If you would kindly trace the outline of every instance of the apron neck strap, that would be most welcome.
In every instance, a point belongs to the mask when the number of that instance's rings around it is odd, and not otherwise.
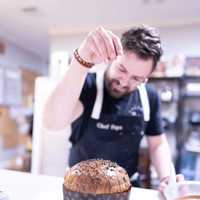
[[[144,117],[144,121],[147,122],[150,120],[150,109],[148,96],[146,88],[144,83],[142,83],[142,84],[138,86],[139,93],[141,102],[143,109]]]
[[[96,82],[97,92],[95,101],[92,112],[91,117],[91,118],[95,119],[99,119],[101,112],[103,103],[104,89],[104,80],[105,68],[101,69],[103,70],[98,70],[96,73]],[[143,109],[144,117],[144,121],[148,122],[150,119],[150,109],[148,96],[146,88],[144,83],[142,84],[141,84],[137,87],[139,91],[140,98]]]
[[[96,82],[97,92],[95,101],[92,112],[91,117],[94,119],[99,119],[101,112],[103,103],[104,89],[104,79],[105,69],[103,69],[96,72]]]

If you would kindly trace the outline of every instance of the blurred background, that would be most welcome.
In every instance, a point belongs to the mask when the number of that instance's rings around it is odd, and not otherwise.
[[[196,0],[126,0],[122,1],[108,0],[88,0],[82,1],[72,0],[0,0],[0,168],[59,176],[63,176],[67,165],[67,158],[69,146],[68,139],[70,128],[64,133],[57,134],[51,133],[46,133],[41,124],[43,106],[46,98],[68,67],[74,50],[78,46],[89,31],[100,25],[111,30],[118,35],[130,27],[144,24],[156,27],[160,31],[164,54],[149,82],[156,87],[161,98],[163,123],[168,137],[176,170],[184,174],[187,180],[200,180],[200,61],[200,1]],[[149,162],[148,151],[144,140],[141,146],[140,167],[144,185],[149,188],[157,184],[157,177]]]

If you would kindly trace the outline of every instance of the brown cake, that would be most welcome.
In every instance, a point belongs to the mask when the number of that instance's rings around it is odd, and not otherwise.
[[[98,200],[113,200],[111,199],[120,200],[126,200],[128,199],[131,187],[130,181],[127,172],[121,167],[115,163],[107,160],[96,160],[92,159],[94,160],[89,160],[81,162],[72,167],[66,174],[64,180],[63,188],[64,196],[64,200],[84,200],[88,199],[93,200],[91,199]]]

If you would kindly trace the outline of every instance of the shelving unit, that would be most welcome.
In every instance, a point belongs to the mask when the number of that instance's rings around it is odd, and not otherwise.
[[[175,140],[175,145],[173,151],[177,173],[182,172],[181,169],[183,157],[183,152],[185,149],[185,144],[190,135],[190,131],[191,127],[188,120],[189,114],[191,112],[200,112],[199,102],[200,98],[200,92],[190,93],[187,90],[187,84],[192,83],[196,83],[200,85],[200,77],[196,76],[184,76],[180,77],[150,77],[149,83],[153,84],[156,88],[161,98],[162,108],[162,116],[167,119],[169,124],[166,129],[166,132],[171,133]],[[167,101],[162,101],[162,92],[166,90],[171,90],[172,98]],[[200,128],[199,130],[199,136],[200,134]],[[169,91],[168,92],[170,95]]]

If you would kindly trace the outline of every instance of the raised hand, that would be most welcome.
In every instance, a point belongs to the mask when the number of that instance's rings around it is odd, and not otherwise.
[[[96,30],[90,32],[86,37],[82,43],[78,50],[80,57],[86,61],[91,63],[98,64],[103,62],[107,63],[114,60],[119,55],[123,54],[123,50],[122,47],[121,42],[118,36],[117,36],[110,31],[107,30],[102,27],[99,27],[95,29]]]

